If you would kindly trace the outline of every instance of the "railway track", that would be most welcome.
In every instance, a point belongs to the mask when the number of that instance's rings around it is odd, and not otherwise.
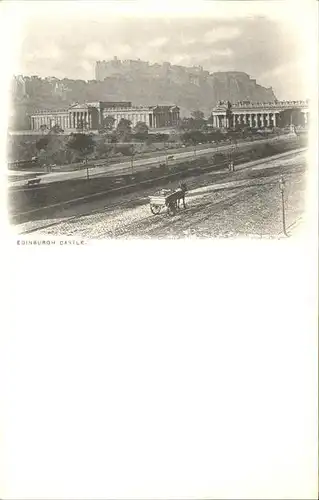
[[[229,191],[229,187],[221,185],[220,190],[228,190],[227,196],[223,195],[223,200],[218,201],[215,196],[213,201],[205,202],[198,206],[189,207],[185,210],[181,209],[180,213],[173,217],[163,219],[163,215],[155,216],[149,213],[144,217],[140,217],[138,221],[131,221],[122,228],[108,231],[103,231],[94,239],[102,239],[106,237],[125,237],[133,233],[135,228],[146,236],[158,230],[164,231],[171,226],[183,231],[187,231],[191,227],[204,220],[211,217],[214,207],[221,208],[227,204],[231,203],[234,196],[238,196],[238,188],[241,188],[242,192],[247,194],[256,183],[255,177],[257,172],[244,167],[237,173],[247,170],[248,176],[245,180],[243,186],[236,185],[236,180],[232,189],[237,189],[236,195]],[[27,235],[37,233],[45,233],[46,230],[56,228],[56,234],[59,234],[58,228],[60,226],[62,230],[60,234],[65,234],[64,230],[67,229],[73,232],[77,222],[101,213],[101,220],[109,217],[115,211],[120,211],[124,208],[128,209],[139,207],[145,203],[145,209],[149,211],[149,206],[146,207],[147,199],[148,195],[152,193],[150,192],[144,192],[142,196],[137,197],[133,194],[128,196],[122,201],[117,201],[106,206],[88,210],[71,216],[52,220],[47,224],[37,225],[26,229],[19,232],[20,235]],[[188,180],[191,197],[196,196],[196,191],[202,189],[198,187],[199,177],[197,176]],[[267,170],[259,169],[260,175],[263,179],[257,180],[258,183],[267,183],[267,176],[262,174]],[[278,156],[268,158],[262,162],[267,165],[271,162],[276,162],[279,158]],[[203,182],[205,177],[212,185],[212,173],[199,176]],[[285,154],[286,158],[296,155],[296,150]],[[251,179],[249,184],[249,172],[254,172]],[[224,177],[229,179],[229,175],[224,170]],[[218,184],[216,184],[214,191],[218,191]],[[187,216],[187,215],[191,215],[191,222]],[[195,188],[193,193],[191,188]],[[208,211],[208,215],[204,214]],[[70,228],[66,227],[70,224]]]

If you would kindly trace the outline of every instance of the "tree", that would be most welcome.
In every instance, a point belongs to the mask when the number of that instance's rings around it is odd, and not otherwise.
[[[204,133],[200,131],[196,130],[192,130],[194,131],[186,131],[183,135],[182,133],[181,139],[184,144],[191,145],[195,145],[199,143],[203,143],[206,142],[206,137]]]
[[[227,105],[226,114],[227,128],[231,128],[233,123],[233,116],[232,109],[232,105],[230,101],[228,101]]]
[[[47,134],[36,141],[35,146],[38,151],[38,156],[40,159],[40,163],[59,163],[64,156],[64,151],[63,144],[64,138],[58,137],[54,134]]]
[[[96,146],[96,154],[101,158],[108,158],[112,151],[113,147],[108,141],[106,141],[104,135],[102,138],[101,136],[97,139]]]
[[[49,133],[59,134],[64,132],[64,131],[60,125],[58,124],[54,124],[56,125],[52,126]]]
[[[217,129],[210,132],[206,135],[207,140],[211,142],[217,142],[221,141],[224,137],[224,134],[220,131],[222,130]]]
[[[43,135],[48,129],[48,126],[46,124],[42,124],[40,127],[40,131],[42,132]]]
[[[148,137],[148,127],[145,122],[139,121],[138,121],[135,126],[134,129],[134,135],[136,139],[146,140]]]
[[[204,120],[204,113],[202,111],[198,110],[195,110],[191,112],[191,117],[195,120]]]
[[[112,131],[114,127],[115,119],[113,116],[109,115],[108,115],[103,119],[102,123],[101,130],[106,133]]]
[[[50,140],[48,136],[44,136],[46,137],[42,137],[37,141],[36,142],[35,146],[38,151],[45,150],[47,147],[49,143],[49,139]]]
[[[204,118],[204,114],[200,111],[193,111],[191,117],[183,118],[180,123],[180,129],[185,131],[187,130],[189,131],[194,130],[206,130],[207,126],[207,122]]]
[[[40,164],[44,165],[46,163],[47,159],[47,149],[49,144],[49,140],[50,140],[48,136],[43,136],[45,137],[41,137],[38,141],[37,140],[35,146],[38,151],[38,157],[40,161]]]
[[[145,122],[141,121],[138,121],[135,126],[134,128],[134,132],[137,133],[144,134],[148,134],[148,127]]]
[[[132,130],[131,129],[131,121],[130,121],[126,119],[122,118],[119,122],[116,129],[117,134],[120,138],[121,140],[125,142],[126,140],[130,139]]]
[[[93,153],[95,145],[95,143],[92,135],[90,135],[79,133],[72,133],[68,142],[67,145],[68,148],[76,151],[87,161],[88,155]]]

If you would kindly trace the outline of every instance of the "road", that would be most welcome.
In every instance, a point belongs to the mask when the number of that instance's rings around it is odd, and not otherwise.
[[[30,237],[44,235],[53,236],[63,236],[86,239],[123,238],[169,238],[258,236],[263,237],[278,237],[282,230],[282,210],[278,179],[282,173],[286,181],[285,201],[287,225],[289,227],[302,217],[304,206],[306,151],[298,151],[248,166],[244,165],[234,173],[222,173],[218,176],[209,174],[187,180],[189,191],[187,197],[187,208],[179,211],[176,216],[171,217],[164,213],[156,216],[152,215],[149,208],[148,197],[154,190],[146,189],[138,193],[121,196],[116,200],[97,200],[74,207],[55,209],[50,216],[16,227],[19,233],[30,232]],[[168,183],[167,188],[174,188],[177,183]]]
[[[131,170],[131,161],[124,162],[88,168],[90,177],[96,177],[114,174],[120,174]],[[41,178],[41,183],[51,183],[71,179],[81,179],[85,178],[87,174],[86,169],[66,172],[56,172],[43,175],[36,175]],[[166,155],[160,155],[147,158],[134,160],[133,167],[135,172],[139,170],[143,170],[148,166],[161,163],[165,163],[166,159]],[[234,147],[229,144],[221,146],[215,146],[196,150],[196,156],[206,155],[214,153],[226,151]],[[246,142],[238,143],[238,149],[241,150],[248,149],[253,145],[265,142],[275,142],[283,139],[282,137],[277,137],[267,140],[263,139]],[[174,160],[169,160],[169,164],[173,165],[175,161],[188,158],[194,158],[194,151],[190,151],[189,150],[173,154]],[[9,187],[20,187],[25,185],[25,180],[19,180],[9,183]],[[295,137],[294,133],[289,136],[285,135],[284,140]],[[171,156],[169,152],[167,156]]]

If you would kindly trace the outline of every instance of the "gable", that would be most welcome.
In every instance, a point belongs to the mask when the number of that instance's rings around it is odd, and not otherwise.
[[[85,104],[76,104],[72,106],[71,105],[69,109],[74,110],[86,110],[86,112],[89,108],[89,106]]]

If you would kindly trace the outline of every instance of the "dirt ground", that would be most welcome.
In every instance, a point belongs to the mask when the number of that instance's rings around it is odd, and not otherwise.
[[[255,237],[278,237],[282,231],[282,205],[279,179],[282,174],[286,183],[284,192],[286,224],[288,228],[302,218],[304,210],[306,179],[306,166],[305,153],[292,153],[288,157],[266,160],[261,164],[231,173],[226,172],[218,176],[209,174],[187,180],[189,191],[186,198],[187,209],[181,208],[175,216],[170,216],[164,211],[158,215],[153,215],[150,210],[148,196],[153,193],[148,190],[142,192],[124,196],[109,202],[102,200],[80,207],[61,210],[41,221],[35,221],[32,226],[28,225],[28,230],[34,231],[32,235],[72,236],[86,239],[121,238],[189,238],[236,237],[248,236]],[[174,188],[174,184],[168,184],[167,188]],[[22,233],[24,228],[17,228]]]

